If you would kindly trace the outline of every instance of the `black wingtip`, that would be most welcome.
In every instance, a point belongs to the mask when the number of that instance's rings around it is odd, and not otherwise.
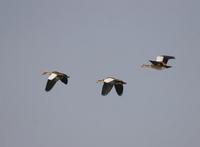
[[[102,96],[107,96],[109,94],[105,94],[101,93]]]
[[[47,92],[51,91],[45,88],[45,91]]]
[[[167,68],[171,68],[173,66],[164,66]]]
[[[47,85],[45,88],[46,93],[47,92],[48,92],[53,88],[49,88]]]

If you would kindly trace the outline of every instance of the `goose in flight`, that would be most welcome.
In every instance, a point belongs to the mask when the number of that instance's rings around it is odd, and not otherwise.
[[[160,55],[161,56],[157,56],[155,61],[153,60],[148,60],[152,63],[150,64],[143,64],[141,67],[153,68],[154,69],[160,70],[168,68],[170,68],[173,66],[168,66],[167,64],[168,60],[172,59],[176,59],[175,58],[174,56]]]
[[[58,72],[59,71],[53,71],[51,72],[42,72],[44,73],[41,75],[45,75],[45,74],[49,76],[47,82],[45,90],[48,91],[50,91],[58,80],[60,80],[65,84],[69,83],[68,82],[69,75],[68,77],[66,74]]]
[[[125,84],[127,83],[123,81],[115,78],[113,77],[107,77],[107,78],[100,80],[97,81],[97,83],[103,83],[102,92],[100,93],[104,96],[106,96],[111,90],[114,85],[116,91],[119,96],[121,96],[123,93],[123,84]]]

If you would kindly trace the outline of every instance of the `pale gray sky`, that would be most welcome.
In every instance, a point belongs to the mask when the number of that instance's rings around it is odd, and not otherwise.
[[[200,109],[199,79],[200,71],[199,59],[200,49],[200,1],[193,0],[85,0],[0,0],[0,62],[1,72],[0,95],[0,147],[135,147],[195,147],[200,146],[200,119],[199,115]],[[102,84],[95,84],[97,80],[111,75],[115,76],[127,82],[124,91],[124,95],[120,97],[113,91],[106,97],[100,96]],[[69,83],[66,87],[59,81],[49,93],[44,91],[47,77],[40,74],[45,70],[57,70],[70,75]],[[174,67],[164,71],[158,71],[140,68],[141,64],[145,63],[161,54],[173,55],[177,58],[168,63]]]

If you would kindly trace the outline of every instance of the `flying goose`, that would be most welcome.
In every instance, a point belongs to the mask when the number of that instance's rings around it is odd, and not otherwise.
[[[107,77],[107,78],[100,80],[97,81],[97,83],[103,83],[102,92],[100,93],[104,96],[106,96],[111,90],[114,84],[115,88],[115,89],[118,95],[121,96],[123,93],[123,84],[125,84],[127,83],[123,81],[115,78],[113,77]]]
[[[58,72],[59,71],[53,71],[51,72],[43,72],[42,76],[43,75],[47,74],[49,76],[48,79],[45,90],[48,91],[50,91],[58,80],[60,80],[65,84],[69,83],[68,82],[69,75],[68,77],[66,74]]]
[[[153,68],[154,69],[160,70],[168,68],[170,68],[173,66],[168,66],[167,64],[168,60],[172,59],[176,59],[175,58],[174,56],[160,55],[161,56],[157,56],[155,61],[153,60],[148,60],[152,63],[150,65],[148,64],[143,64],[141,67]]]

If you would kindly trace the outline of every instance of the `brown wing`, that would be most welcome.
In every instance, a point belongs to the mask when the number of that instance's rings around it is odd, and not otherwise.
[[[115,84],[115,89],[118,95],[121,96],[123,93],[123,85],[121,84]]]
[[[50,91],[58,80],[59,79],[55,78],[52,80],[48,80],[46,86],[45,90],[48,91]]]
[[[101,94],[104,96],[106,96],[111,90],[113,86],[113,84],[105,83],[103,85]]]

